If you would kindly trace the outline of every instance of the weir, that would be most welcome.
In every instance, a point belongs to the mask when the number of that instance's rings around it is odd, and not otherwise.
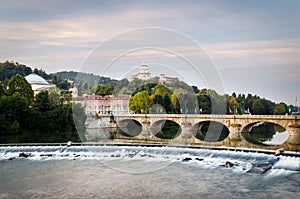
[[[100,135],[101,133],[105,132],[113,131],[116,126],[128,133],[129,137],[123,134],[116,133],[115,137],[118,141],[123,140],[127,142],[152,143],[176,144],[191,145],[225,146],[234,147],[261,148],[274,150],[280,148],[291,151],[300,151],[300,123],[299,116],[291,115],[287,116],[265,115],[222,115],[176,114],[132,114],[128,115],[114,115],[112,123],[111,115],[104,115],[99,118],[92,117],[88,117],[86,124],[88,134],[92,134],[92,132]],[[253,141],[249,142],[249,131],[255,124],[266,122],[280,125],[289,132],[289,137],[283,144],[277,145],[266,145]],[[180,130],[178,135],[171,139],[160,138],[158,135],[166,120],[179,124]],[[208,129],[212,129],[216,132],[214,135],[208,134],[203,136],[199,130],[209,123]]]

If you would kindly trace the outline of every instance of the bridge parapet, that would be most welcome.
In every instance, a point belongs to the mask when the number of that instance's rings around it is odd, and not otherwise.
[[[300,117],[291,115],[287,116],[275,115],[223,115],[189,114],[130,114],[128,115],[115,115],[116,121],[120,121],[126,119],[134,119],[138,121],[143,124],[148,123],[146,124],[151,124],[157,121],[162,120],[170,120],[176,122],[181,125],[191,124],[194,125],[199,122],[204,121],[214,121],[222,123],[229,128],[232,126],[238,126],[242,128],[250,124],[261,122],[269,122],[273,123],[278,124],[285,128],[292,126],[296,127],[300,125]]]

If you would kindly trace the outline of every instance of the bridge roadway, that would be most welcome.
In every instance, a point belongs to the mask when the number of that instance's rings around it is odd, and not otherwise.
[[[271,149],[284,148],[285,150],[300,151],[300,116],[294,115],[285,116],[269,115],[216,115],[194,114],[131,114],[127,115],[122,115],[106,116],[111,118],[122,130],[124,129],[130,133],[133,124],[140,124],[140,132],[130,136],[129,140],[136,141],[140,140],[166,143],[179,144],[206,145],[242,147]],[[289,137],[283,144],[274,146],[265,145],[252,139],[249,132],[253,126],[262,122],[268,122],[280,125],[286,129],[289,133]],[[214,134],[217,140],[205,139],[205,137],[201,140],[201,136],[197,136],[197,133],[205,122],[211,122],[211,121],[215,122],[223,127],[228,134],[227,137],[220,140],[218,139],[220,134]],[[156,136],[161,129],[166,120],[172,121],[176,123],[180,126],[180,131],[178,132],[178,136],[172,139],[163,139]],[[216,128],[211,128],[215,131],[221,132],[222,128],[218,127]],[[131,123],[134,119],[135,123]]]

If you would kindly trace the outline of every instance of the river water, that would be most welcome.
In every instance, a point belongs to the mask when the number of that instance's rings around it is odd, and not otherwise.
[[[192,148],[180,146],[113,145],[86,146],[0,146],[0,198],[300,198],[300,162],[299,153],[287,153],[275,158],[272,151],[250,151],[246,149],[220,148]],[[19,157],[21,152],[24,155],[29,157]]]

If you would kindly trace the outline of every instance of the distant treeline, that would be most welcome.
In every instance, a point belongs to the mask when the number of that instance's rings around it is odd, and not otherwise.
[[[65,71],[49,74],[47,74],[44,70],[35,68],[35,70],[23,64],[19,64],[18,62],[11,62],[7,61],[0,64],[0,81],[4,86],[6,88],[8,84],[9,79],[14,75],[19,74],[24,77],[32,73],[34,73],[42,77],[48,81],[54,84],[59,88],[63,90],[68,90],[70,86],[77,86],[80,94],[86,93],[91,94],[94,90],[95,85],[100,84],[105,84],[105,85],[109,83],[113,85],[117,84],[118,81],[110,78],[97,75],[79,72],[69,71]],[[70,85],[68,80],[76,82],[74,85]]]
[[[7,61],[4,63],[0,63],[0,67],[1,75],[0,80],[6,89],[8,81],[15,73],[24,76],[33,72],[43,77],[47,80],[55,84],[62,90],[67,90],[70,86],[67,80],[73,81],[79,92],[79,95],[85,94],[110,95],[128,94],[132,96],[129,105],[131,110],[138,113],[144,112],[159,113],[163,111],[167,113],[188,113],[219,114],[276,114],[280,115],[289,114],[296,111],[296,107],[292,105],[288,105],[284,102],[276,103],[256,95],[250,94],[236,94],[236,93],[221,95],[212,89],[206,88],[201,89],[196,86],[191,86],[183,82],[178,80],[168,84],[160,85],[158,76],[145,81],[137,79],[130,81],[125,78],[119,81],[97,75],[71,71],[69,72],[65,71],[52,74],[48,74],[44,71],[40,69],[32,69],[24,65]]]

